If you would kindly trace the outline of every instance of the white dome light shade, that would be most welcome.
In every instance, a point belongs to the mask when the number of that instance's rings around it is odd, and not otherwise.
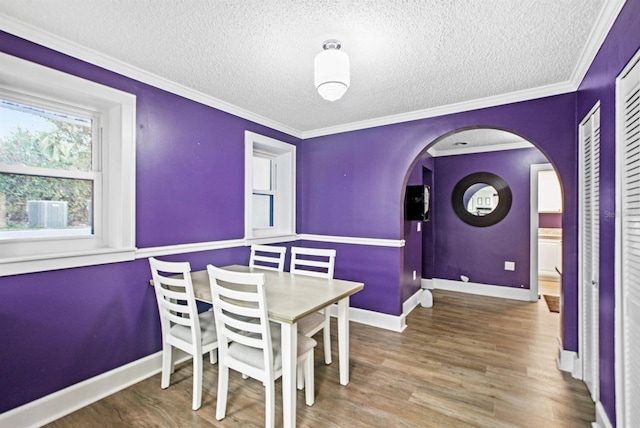
[[[350,68],[348,55],[344,52],[338,50],[340,46],[337,41],[337,48],[333,47],[325,41],[325,50],[321,52],[315,57],[314,66],[314,83],[320,95],[326,100],[333,101],[340,99],[347,90],[350,85]]]

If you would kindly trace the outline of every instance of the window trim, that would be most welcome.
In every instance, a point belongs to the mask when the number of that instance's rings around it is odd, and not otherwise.
[[[135,148],[136,96],[113,88],[6,54],[0,52],[0,88],[6,91],[78,107],[101,113],[102,147],[99,154],[103,174],[102,185],[103,196],[101,201],[95,201],[97,207],[103,202],[101,211],[95,214],[103,217],[101,236],[94,237],[88,246],[86,242],[75,246],[72,239],[64,238],[64,249],[32,251],[18,250],[21,243],[16,241],[0,242],[0,276],[4,276],[27,273],[134,260],[135,256]]]
[[[257,243],[270,243],[296,240],[296,145],[287,143],[249,131],[245,131],[245,240],[246,244]],[[273,184],[275,193],[274,212],[274,226],[267,228],[253,228],[253,160],[254,154],[271,157],[274,163],[275,175]]]

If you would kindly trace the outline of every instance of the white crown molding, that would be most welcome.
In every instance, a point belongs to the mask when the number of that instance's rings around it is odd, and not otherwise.
[[[465,147],[453,149],[437,150],[437,147],[433,146],[426,151],[433,157],[450,156],[454,155],[471,154],[518,149],[529,148],[536,147],[532,144],[526,141],[517,142],[473,147]]]
[[[593,61],[619,14],[627,0],[606,0],[604,5],[596,21],[596,24],[592,30],[581,54],[578,62],[571,76],[570,81],[577,91]]]
[[[558,95],[575,91],[577,87],[569,82],[565,82],[545,86],[462,102],[426,109],[355,122],[303,132],[300,134],[303,140],[317,137],[376,127],[447,115],[512,103]]]
[[[285,125],[231,104],[187,87],[129,64],[53,34],[14,19],[4,14],[0,14],[0,30],[14,35],[81,60],[106,69],[166,91],[217,109],[270,128],[280,131],[297,138],[301,138],[301,132]]]
[[[57,36],[4,15],[0,13],[0,29],[7,32],[44,46],[170,92],[304,140],[317,137],[429,118],[557,95],[576,91],[623,6],[627,0],[606,1],[579,59],[578,63],[568,81],[550,85],[431,108],[306,131],[301,131],[184,86]]]

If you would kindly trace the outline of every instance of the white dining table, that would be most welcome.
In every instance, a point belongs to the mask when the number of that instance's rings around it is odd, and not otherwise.
[[[231,271],[242,272],[264,273],[267,305],[269,319],[281,324],[282,358],[283,417],[283,427],[296,427],[296,377],[297,345],[297,321],[336,302],[338,307],[337,314],[340,384],[346,386],[349,382],[349,297],[364,288],[364,283],[335,279],[327,279],[267,270],[241,265],[233,265],[220,267]],[[204,302],[211,303],[212,299],[207,270],[195,271],[191,273],[195,297]]]

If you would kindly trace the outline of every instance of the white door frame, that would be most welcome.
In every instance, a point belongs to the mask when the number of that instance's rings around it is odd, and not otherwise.
[[[529,301],[539,301],[539,288],[538,286],[539,276],[538,269],[539,271],[538,249],[539,245],[538,240],[539,216],[538,199],[538,175],[539,171],[550,170],[555,170],[550,162],[542,164],[532,164],[530,168],[530,284],[529,291],[530,289]]]
[[[583,224],[583,212],[585,196],[585,187],[584,183],[585,169],[583,127],[600,108],[599,100],[580,122],[578,130],[579,158],[578,166],[579,170],[578,185],[578,311],[578,357],[574,369],[574,377],[581,379],[587,384],[592,399],[598,403],[600,392],[600,382],[598,340],[591,344],[593,348],[592,355],[587,355],[587,340],[593,341],[595,335],[599,333],[599,327],[597,322],[590,323],[595,331],[585,332],[586,317],[596,317],[596,321],[599,319],[599,298],[593,301],[593,295],[586,296],[584,285],[585,242],[583,240],[585,224]],[[595,367],[590,388],[586,377],[587,363]],[[586,305],[585,298],[591,298],[591,306],[595,313],[586,313]],[[597,278],[592,284],[597,291],[599,287]],[[599,187],[594,186],[591,191],[599,193]],[[592,248],[591,251],[599,254],[599,248]],[[592,144],[591,151],[593,156],[594,148]],[[591,268],[599,270],[598,265]],[[599,228],[599,223],[592,227]]]

